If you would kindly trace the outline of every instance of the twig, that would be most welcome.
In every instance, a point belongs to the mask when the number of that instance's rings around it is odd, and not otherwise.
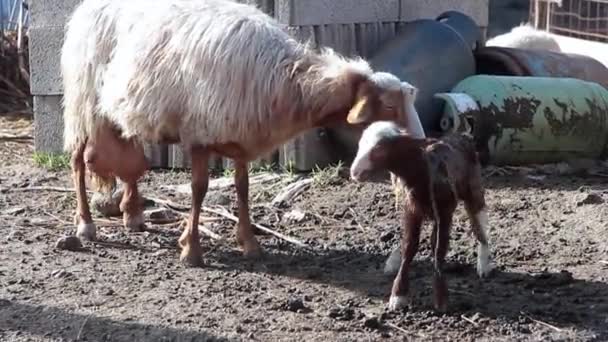
[[[62,223],[67,224],[72,224],[72,223],[59,217],[48,212],[43,210],[42,212],[48,216],[49,216]]]
[[[608,265],[608,261],[606,260],[600,260],[599,263],[603,264]]]
[[[224,240],[224,238],[204,226],[200,224],[199,225],[198,227],[200,232],[203,233],[211,238],[215,240],[222,241]]]
[[[528,315],[523,312],[520,312],[523,316],[527,318],[536,323],[540,324],[544,326],[552,329],[558,332],[563,332],[563,329],[557,327],[548,323],[535,319]]]
[[[88,315],[87,316],[84,320],[80,328],[76,338],[77,341],[81,339],[81,336],[83,332],[85,326],[89,319],[92,315],[92,313]]]
[[[399,331],[406,335],[416,335],[424,339],[427,339],[427,336],[424,334],[417,332],[415,332],[409,331],[398,326],[392,323],[388,322],[386,322],[385,325],[389,327]]]
[[[463,314],[462,313],[461,318],[470,323],[476,327],[480,326],[479,325],[478,323],[469,318]]]
[[[271,229],[256,223],[251,224],[260,230],[293,244],[308,250],[309,246],[302,242],[296,239],[282,234],[272,230]],[[166,206],[167,208],[178,211],[182,211],[189,210],[189,207],[187,207],[171,201],[157,198],[147,197],[147,199],[157,204]],[[229,213],[224,207],[222,211],[203,206],[201,209],[204,211],[218,215],[238,223],[238,218]]]
[[[12,192],[18,192],[39,191],[43,191],[64,192],[75,192],[75,189],[73,188],[56,187],[50,186],[29,186],[31,187],[19,188],[5,188],[4,190]],[[88,193],[92,193],[92,191],[88,190],[87,191]]]
[[[302,242],[294,238],[284,235],[259,224],[252,223],[252,225],[261,230],[274,236],[291,243],[298,246],[302,248],[308,249],[309,246]],[[235,222],[238,222],[238,218],[235,216],[229,213],[226,209],[222,208],[222,211],[206,207],[202,207],[202,210],[222,216]]]
[[[363,232],[364,232],[368,231],[359,223],[359,216],[352,207],[349,207],[348,209],[351,213],[355,219],[358,226]]]
[[[32,140],[32,136],[28,135],[4,135],[0,136],[0,141],[15,141],[28,140]]]
[[[279,194],[275,196],[273,200],[271,201],[272,205],[278,205],[278,204],[290,201],[294,199],[298,196],[312,184],[313,180],[310,178],[297,181],[288,185],[284,188],[282,190]]]

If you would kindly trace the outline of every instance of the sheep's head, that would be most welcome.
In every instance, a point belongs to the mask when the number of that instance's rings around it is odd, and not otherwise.
[[[393,122],[389,121],[376,121],[368,126],[363,132],[359,141],[357,153],[350,169],[351,178],[355,181],[360,182],[368,181],[375,172],[386,170],[389,156],[389,144],[392,139],[402,136],[405,133],[403,129]]]
[[[389,73],[381,72],[376,72],[360,84],[356,94],[355,103],[349,112],[347,118],[348,124],[364,124],[382,120],[393,121],[403,123],[407,115],[418,114],[406,112],[413,107],[417,95],[418,89],[409,83],[400,81],[397,77]]]

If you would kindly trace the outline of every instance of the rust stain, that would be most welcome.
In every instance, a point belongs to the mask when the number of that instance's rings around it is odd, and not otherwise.
[[[593,132],[605,125],[605,118],[602,106],[599,105],[596,100],[592,100],[585,98],[589,110],[582,113],[575,110],[574,105],[563,102],[556,99],[552,100],[559,109],[559,113],[556,113],[547,106],[544,110],[544,115],[553,136],[557,137],[569,135],[574,135],[591,139],[595,139]]]
[[[480,160],[483,164],[487,164],[490,158],[489,147],[489,142],[492,137],[495,137],[494,147],[503,137],[503,133],[504,129],[513,129],[516,131],[508,136],[508,144],[515,145],[521,144],[517,136],[519,132],[533,127],[533,120],[541,101],[533,97],[514,97],[504,99],[502,106],[499,106],[494,103],[480,109],[480,115],[476,119],[475,129],[476,145],[480,155]],[[518,146],[513,146],[515,150]]]

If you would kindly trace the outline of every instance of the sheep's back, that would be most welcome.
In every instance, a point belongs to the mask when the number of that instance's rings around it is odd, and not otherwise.
[[[281,118],[273,117],[272,100],[277,91],[287,86],[288,66],[303,53],[302,48],[272,18],[252,7],[225,0],[207,0],[137,1],[125,2],[116,24],[116,46],[111,60],[108,64],[100,94],[100,112],[118,125],[127,137],[137,136],[148,141],[160,140],[164,137],[177,138],[186,144],[217,144],[231,142],[246,142],[272,134],[267,125],[281,123]]]

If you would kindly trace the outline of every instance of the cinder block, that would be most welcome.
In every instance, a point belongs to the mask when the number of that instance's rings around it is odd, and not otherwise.
[[[30,28],[57,27],[63,27],[68,18],[78,4],[82,2],[82,0],[36,0],[31,2],[30,11],[31,15]]]
[[[29,33],[29,39],[30,67],[31,73],[30,86],[32,95],[58,95],[62,94],[62,83],[60,69],[60,55],[63,42],[63,28],[59,27],[51,28],[30,28]]]
[[[53,95],[51,96],[34,96],[33,101],[34,105],[35,141],[35,150],[45,152],[61,152],[63,149],[63,123],[61,103],[62,97]]]
[[[454,10],[462,12],[471,17],[481,27],[487,27],[489,14],[488,10],[489,4],[489,0],[435,0],[431,1],[411,0],[401,0],[401,12],[399,17],[401,21],[411,21],[424,18],[433,19],[443,12],[450,10]]]
[[[358,0],[275,0],[275,15],[280,22],[286,24],[296,26],[312,25],[335,24],[365,23],[370,22],[399,21],[399,0],[384,0],[380,1]]]

